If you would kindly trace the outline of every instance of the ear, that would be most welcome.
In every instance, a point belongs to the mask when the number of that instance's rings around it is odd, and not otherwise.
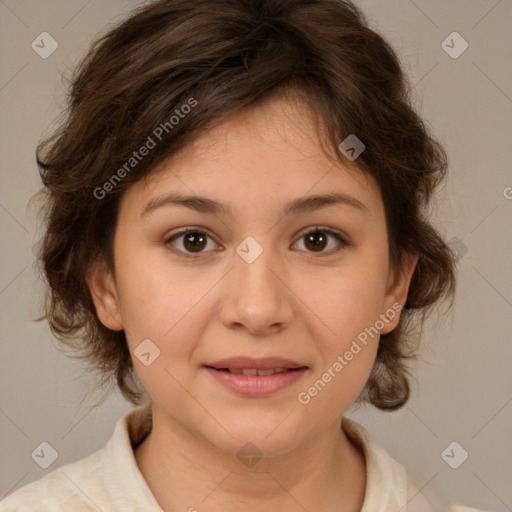
[[[384,302],[384,309],[383,314],[386,318],[385,327],[381,330],[381,334],[387,334],[396,328],[400,319],[400,314],[405,304],[411,280],[419,257],[419,253],[410,253],[404,252],[402,255],[402,263],[400,268],[395,270],[391,269]]]
[[[119,308],[118,296],[114,277],[103,259],[98,259],[91,264],[86,275],[86,281],[99,318],[103,325],[108,328],[115,331],[123,330],[123,327],[120,315]]]

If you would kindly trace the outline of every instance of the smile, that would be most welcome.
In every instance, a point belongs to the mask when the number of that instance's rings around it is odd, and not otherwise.
[[[203,366],[203,369],[219,384],[223,387],[235,392],[236,394],[251,397],[261,397],[275,394],[298,382],[309,369],[304,366],[296,368],[283,368],[283,367],[259,369],[251,368],[216,368],[209,366]]]

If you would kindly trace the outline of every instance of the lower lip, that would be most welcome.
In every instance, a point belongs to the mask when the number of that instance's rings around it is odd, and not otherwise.
[[[305,374],[307,368],[302,368],[295,370],[287,371],[265,376],[236,374],[225,371],[218,370],[208,367],[204,367],[208,373],[214,377],[218,382],[238,393],[248,396],[265,396],[275,393],[296,382]]]

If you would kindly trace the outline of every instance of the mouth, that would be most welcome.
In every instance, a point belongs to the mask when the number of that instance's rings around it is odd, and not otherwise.
[[[236,357],[203,365],[204,369],[219,383],[238,394],[255,397],[273,394],[297,382],[307,371],[309,367],[294,361],[280,358],[263,358],[257,359],[246,357]]]

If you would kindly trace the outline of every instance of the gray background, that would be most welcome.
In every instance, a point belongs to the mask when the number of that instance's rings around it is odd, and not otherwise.
[[[416,364],[412,398],[407,406],[395,413],[383,413],[365,406],[348,414],[363,423],[392,456],[402,463],[430,501],[441,508],[457,502],[499,512],[512,511],[512,383],[511,360],[512,302],[511,251],[512,179],[510,151],[512,136],[512,0],[414,0],[359,0],[372,25],[395,46],[413,84],[416,106],[447,149],[450,160],[450,176],[440,193],[432,215],[438,227],[459,253],[459,288],[453,312],[440,321],[432,320],[426,326],[421,357]],[[35,145],[66,103],[61,73],[68,73],[96,34],[117,21],[139,2],[118,0],[4,0],[0,2],[1,28],[0,102],[2,114],[1,128],[0,217],[1,254],[0,281],[1,356],[0,361],[0,498],[61,465],[78,460],[105,445],[117,419],[131,407],[116,391],[97,409],[90,407],[100,395],[90,395],[82,402],[85,390],[93,387],[93,376],[84,374],[79,363],[60,352],[46,324],[31,321],[40,313],[41,283],[35,272],[33,248],[40,236],[33,210],[27,208],[29,198],[40,186],[34,155]],[[58,451],[58,459],[46,470],[39,467],[30,455],[45,440]],[[58,49],[46,59],[41,58],[30,45],[45,30],[58,42]],[[456,58],[450,57],[441,44],[455,30],[470,44],[467,50]],[[461,460],[462,447],[470,456],[455,470],[442,459],[442,452],[455,440],[460,446],[450,453],[452,465]]]

